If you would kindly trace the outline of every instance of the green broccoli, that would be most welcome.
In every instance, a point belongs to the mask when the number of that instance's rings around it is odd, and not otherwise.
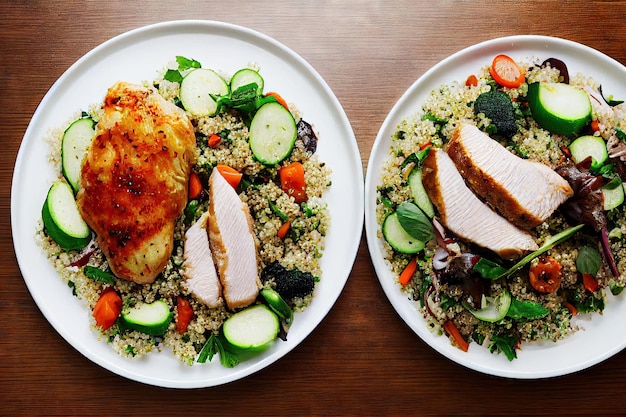
[[[489,118],[496,129],[495,133],[509,139],[517,132],[517,126],[515,118],[515,110],[511,98],[504,92],[497,90],[490,90],[490,91],[480,94],[474,102],[474,110],[475,114],[483,113],[488,118]]]
[[[297,297],[305,297],[313,292],[315,284],[315,278],[311,273],[301,271],[297,269],[289,270],[284,267],[276,261],[266,265],[261,274],[261,281],[266,282],[273,279],[276,291],[286,300],[291,300]]]

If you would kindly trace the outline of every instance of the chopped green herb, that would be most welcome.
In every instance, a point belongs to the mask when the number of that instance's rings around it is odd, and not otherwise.
[[[517,337],[513,335],[501,334],[496,334],[491,336],[491,343],[489,349],[491,353],[504,353],[509,361],[511,361],[517,358],[516,351]]]
[[[600,268],[602,263],[602,258],[600,252],[596,248],[589,246],[583,246],[579,251],[578,255],[576,259],[576,267],[578,271],[582,274],[590,274],[595,276]]]
[[[538,303],[530,301],[521,301],[513,298],[511,304],[507,313],[507,316],[512,318],[516,320],[524,319],[531,320],[542,318],[548,315],[550,311],[545,307]]]
[[[163,78],[168,81],[180,83],[183,79],[183,77],[179,70],[168,69],[165,74]]]
[[[399,223],[407,233],[416,239],[418,239],[423,242],[427,242],[434,238],[434,229],[432,224],[426,214],[413,203],[409,201],[405,201],[398,206],[397,210]]]
[[[194,59],[187,58],[182,56],[176,56],[176,61],[178,65],[178,70],[183,71],[195,68],[200,68],[202,67],[200,62]]]
[[[493,280],[497,279],[503,276],[504,273],[506,273],[506,269],[500,265],[481,256],[477,263],[474,266],[474,271],[480,274],[483,278]]]
[[[199,354],[197,360],[198,363],[206,363],[207,360],[211,362],[215,354],[219,354],[220,358],[220,362],[224,367],[231,368],[237,365],[240,361],[236,355],[226,350],[222,341],[218,335],[211,334]]]
[[[85,276],[93,280],[104,283],[111,284],[115,284],[116,280],[115,275],[109,270],[103,270],[97,267],[89,265],[87,265],[82,269]]]

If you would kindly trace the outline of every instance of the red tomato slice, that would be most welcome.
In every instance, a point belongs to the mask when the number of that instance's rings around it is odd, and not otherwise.
[[[523,69],[510,57],[501,53],[495,57],[490,68],[490,74],[497,83],[505,87],[512,88],[518,88],[525,80],[525,74]]]

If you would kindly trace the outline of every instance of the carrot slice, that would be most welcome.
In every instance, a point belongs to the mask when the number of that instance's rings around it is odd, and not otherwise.
[[[301,163],[296,161],[286,166],[280,167],[279,174],[280,177],[282,190],[290,196],[293,196],[296,203],[300,203],[307,200],[305,176],[304,168]]]
[[[203,187],[199,176],[196,172],[192,172],[189,179],[189,189],[188,191],[189,199],[194,199],[198,197],[202,191]]]
[[[583,275],[582,273],[583,279],[583,284],[586,290],[592,293],[598,291],[599,287],[598,283],[595,278],[591,274],[585,273]]]
[[[208,146],[212,148],[214,148],[218,146],[221,143],[222,139],[219,135],[215,134],[213,134],[209,137],[208,142]]]
[[[453,339],[458,347],[465,352],[467,352],[469,348],[469,344],[462,336],[456,326],[451,320],[447,320],[443,325],[444,329]]]
[[[495,57],[490,68],[490,74],[497,83],[505,87],[512,88],[518,88],[525,80],[525,74],[523,69],[510,57],[501,53]]]
[[[278,103],[282,105],[285,109],[289,110],[289,108],[286,101],[285,101],[281,95],[275,92],[269,92],[265,94],[266,98],[267,96],[271,96],[275,98]]]
[[[291,222],[289,221],[287,221],[282,224],[277,233],[277,235],[280,239],[284,239],[289,231],[290,229]]]
[[[177,308],[176,329],[179,334],[184,334],[187,330],[189,323],[193,317],[194,313],[189,301],[179,295],[177,298]]]
[[[575,306],[570,303],[566,301],[562,303],[564,304],[563,305],[571,311],[572,316],[576,316],[578,313],[578,311]]]
[[[407,285],[410,281],[414,274],[417,268],[417,261],[415,257],[405,266],[405,267],[403,271],[401,273],[399,279],[400,284],[403,285]]]
[[[468,77],[466,80],[465,85],[469,87],[472,86],[477,86],[478,84],[478,78],[473,74],[469,76]]]
[[[102,292],[95,306],[92,314],[96,321],[96,325],[103,330],[108,330],[115,322],[121,313],[122,307],[122,300],[115,290],[110,287]]]
[[[231,186],[236,189],[241,181],[243,174],[239,172],[233,168],[227,165],[219,164],[215,167]]]

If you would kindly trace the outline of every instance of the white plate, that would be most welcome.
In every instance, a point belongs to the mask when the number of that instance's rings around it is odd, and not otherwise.
[[[118,36],[102,44],[81,58],[56,81],[38,107],[26,132],[17,157],[12,187],[11,216],[15,251],[25,281],[40,310],[60,335],[90,360],[119,375],[148,384],[168,387],[187,388],[215,386],[242,378],[266,367],[285,355],[306,338],[324,318],[338,298],[349,276],[360,241],[363,221],[363,171],[357,144],[350,124],[339,102],[321,76],[300,56],[275,40],[252,30],[224,23],[204,21],[176,21],[147,26]],[[89,327],[89,313],[84,305],[75,298],[50,265],[34,239],[35,229],[47,191],[55,174],[47,160],[48,146],[43,139],[47,131],[67,121],[73,113],[103,99],[108,87],[118,80],[139,82],[154,79],[157,70],[175,59],[176,54],[197,59],[206,67],[231,73],[251,63],[259,64],[268,91],[279,91],[287,101],[295,103],[304,116],[319,132],[318,155],[332,170],[332,187],[323,195],[329,206],[331,221],[321,266],[324,273],[313,302],[303,313],[297,314],[287,342],[279,342],[259,357],[229,369],[220,366],[219,361],[190,367],[181,363],[170,351],[154,352],[139,360],[126,359],[119,356],[103,341],[99,341]]]
[[[423,318],[416,305],[401,292],[384,259],[381,241],[377,236],[376,207],[376,189],[380,182],[383,164],[389,156],[392,135],[401,121],[419,110],[431,90],[455,80],[463,82],[469,74],[477,73],[481,67],[490,63],[496,54],[505,53],[516,59],[536,57],[541,60],[551,57],[559,58],[567,64],[570,75],[580,72],[594,77],[602,86],[604,91],[618,98],[626,98],[626,68],[616,61],[591,48],[566,40],[540,36],[514,36],[484,42],[455,53],[429,70],[408,89],[395,105],[383,123],[374,144],[369,160],[365,186],[365,226],[370,254],[381,285],[384,291],[397,312],[410,328],[430,346],[448,358],[469,368],[488,374],[514,378],[540,378],[567,374],[587,368],[621,351],[626,345],[626,331],[622,322],[626,314],[626,296],[614,297],[609,295],[604,315],[595,315],[591,318],[577,321],[584,329],[557,343],[549,342],[523,345],[516,360],[509,362],[503,354],[493,355],[484,347],[472,343],[467,354],[451,345],[446,337],[436,336],[427,329]]]

